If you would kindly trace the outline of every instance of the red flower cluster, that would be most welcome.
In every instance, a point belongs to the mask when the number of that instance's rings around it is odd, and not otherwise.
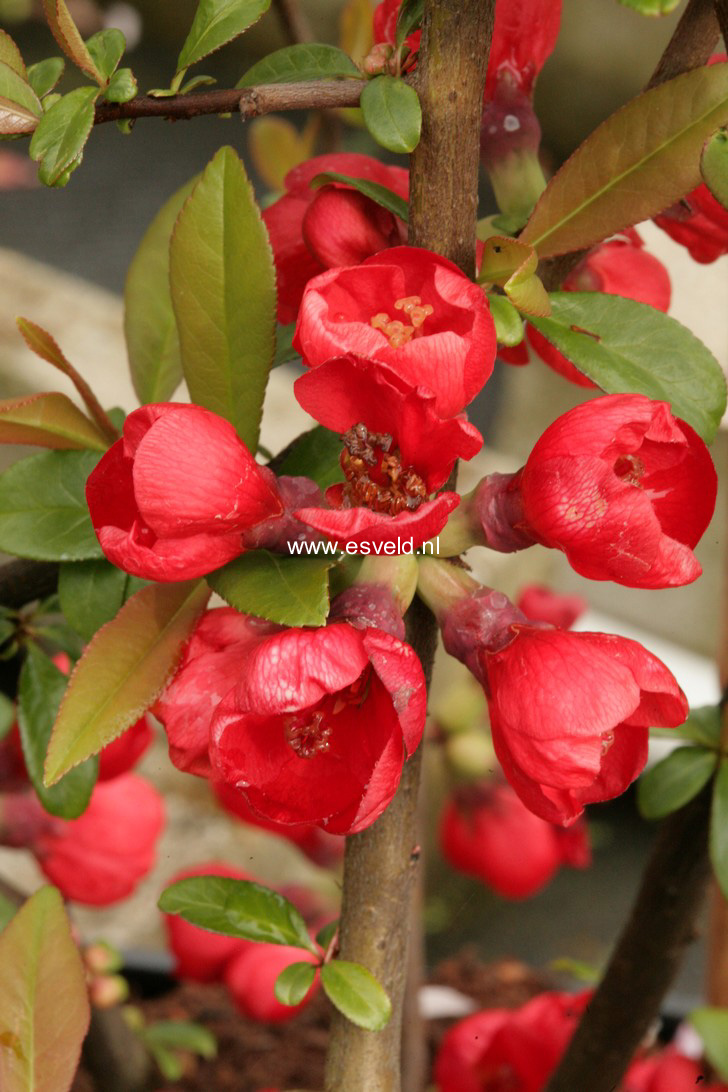
[[[296,1006],[283,1005],[274,997],[275,980],[286,967],[295,962],[317,963],[316,955],[300,948],[248,941],[211,932],[190,924],[178,915],[164,915],[169,946],[175,959],[175,972],[181,978],[205,983],[224,981],[239,1011],[250,1020],[268,1023],[282,1023],[291,1019],[307,1005],[318,990],[318,974],[303,1000]],[[240,880],[253,880],[250,876],[222,862],[211,862],[182,870],[173,876],[170,883],[197,876],[222,876]]]
[[[364,829],[380,815],[395,793],[404,760],[418,746],[424,726],[425,688],[421,665],[407,644],[376,628],[361,630],[341,621],[319,629],[284,629],[225,608],[208,612],[197,627],[176,676],[155,708],[168,734],[172,760],[178,767],[234,785],[262,818],[280,824],[317,824],[332,833],[345,834]]]
[[[519,899],[530,897],[545,887],[562,865],[585,869],[592,861],[586,824],[578,823],[567,829],[544,821],[527,808],[508,784],[497,779],[462,786],[449,797],[440,820],[440,843],[444,856],[453,868],[480,880],[504,898]]]
[[[505,553],[536,542],[564,551],[573,569],[592,580],[610,579],[630,587],[659,588],[683,585],[695,580],[702,570],[692,551],[709,525],[716,501],[717,477],[706,445],[688,424],[673,417],[667,404],[638,395],[612,395],[582,404],[558,418],[541,436],[523,468],[513,476],[495,475],[482,481],[464,508],[486,544]]]
[[[668,272],[660,261],[644,249],[644,243],[635,229],[631,228],[591,250],[563,282],[563,291],[594,291],[621,296],[649,305],[666,313],[670,305],[671,287]],[[525,340],[514,348],[499,348],[499,357],[510,364],[521,365],[529,363],[529,353],[527,343],[540,359],[555,371],[578,386],[594,388],[595,384],[581,372],[535,328],[527,323]]]
[[[539,995],[517,1010],[492,1009],[476,1013],[457,1024],[446,1033],[435,1062],[434,1075],[438,1092],[515,1092],[541,1092],[564,1052],[590,996],[589,992],[576,995],[551,992]]]
[[[86,494],[92,522],[103,551],[112,562],[133,575],[159,581],[181,581],[207,574],[243,553],[242,532],[283,511],[278,495],[228,421],[198,406],[172,403],[143,406],[126,417],[123,437],[111,447],[88,478]]]
[[[294,168],[285,177],[285,194],[262,213],[274,253],[278,291],[278,318],[281,323],[291,323],[296,319],[303,292],[308,281],[331,267],[354,265],[380,251],[405,241],[404,223],[360,192],[340,183],[330,183],[318,189],[311,188],[312,180],[319,174],[333,172],[378,183],[406,201],[409,187],[408,172],[403,168],[387,166],[370,157],[351,153],[318,156]]]
[[[623,1092],[693,1092],[697,1088],[703,1092],[728,1092],[728,1084],[721,1082],[707,1082],[705,1068],[692,1059],[683,1056],[674,1049],[668,1048],[659,1054],[637,1060],[633,1062],[624,1078]]]

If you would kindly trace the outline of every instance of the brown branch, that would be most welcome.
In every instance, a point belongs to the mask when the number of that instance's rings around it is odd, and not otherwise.
[[[382,982],[392,1001],[393,1013],[387,1028],[375,1034],[358,1029],[337,1012],[333,1015],[325,1085],[327,1092],[398,1092],[403,1086],[407,1092],[424,1087],[424,1074],[418,1069],[422,1054],[413,1044],[419,1031],[410,1024],[404,1036],[407,1047],[403,1054],[403,1011],[407,977],[410,915],[419,862],[417,806],[422,748],[405,766],[397,796],[382,817],[367,830],[348,839],[344,867],[344,889],[340,929],[341,958],[362,963]],[[421,141],[411,160],[411,192],[409,242],[438,252],[459,264],[466,274],[474,276],[480,122],[485,76],[494,20],[495,0],[425,0],[422,43],[418,61],[417,84],[424,115]],[[429,684],[437,638],[436,620],[418,599],[407,612],[407,638],[421,661]],[[409,1021],[416,1019],[409,1008]]]
[[[683,73],[706,64],[712,54],[719,37],[719,28],[712,0],[690,0],[651,77],[643,90],[649,90]],[[588,251],[581,250],[561,255],[543,262],[539,272],[548,291],[557,290],[569,274],[579,263]],[[728,0],[714,0],[718,10],[723,9],[726,23],[728,23]]]
[[[725,48],[728,49],[728,0],[715,0],[715,9],[719,25],[721,35],[722,35]]]
[[[687,805],[664,820],[628,922],[613,953],[604,976],[546,1092],[570,1092],[588,1088],[590,1092],[614,1092],[635,1051],[658,1014],[662,998],[675,977],[687,945],[694,939],[696,919],[704,898],[710,869],[707,849],[712,783]]]
[[[274,0],[274,7],[291,43],[296,44],[316,41],[307,17],[299,0]]]
[[[280,84],[269,84],[241,89],[207,91],[167,97],[139,96],[125,104],[99,103],[96,107],[94,125],[123,120],[132,120],[144,117],[160,117],[172,120],[185,120],[200,116],[239,113],[247,119],[278,111],[286,111],[357,106],[363,89],[368,81],[353,79]]]

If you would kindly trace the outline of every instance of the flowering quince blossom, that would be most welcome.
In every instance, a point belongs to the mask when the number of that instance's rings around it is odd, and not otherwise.
[[[643,769],[647,758],[649,727],[677,727],[688,715],[687,700],[669,669],[635,641],[607,634],[563,631],[541,623],[531,624],[504,594],[452,576],[461,589],[443,594],[444,562],[422,561],[419,591],[438,616],[445,649],[467,666],[483,685],[488,703],[494,749],[506,777],[528,809],[548,822],[570,825],[581,815],[586,804],[607,800],[621,794]]]
[[[413,753],[421,738],[425,715],[425,685],[421,664],[408,645],[388,633],[372,628],[361,630],[339,622],[317,629],[287,629],[265,638],[252,647],[240,666],[239,681],[218,707],[212,722],[210,755],[217,776],[240,789],[250,805],[264,817],[282,823],[317,823],[332,833],[349,834],[365,829],[385,810],[396,790],[405,758]]]
[[[717,477],[706,445],[688,424],[672,416],[668,404],[634,394],[606,396],[580,405],[559,417],[541,436],[523,468],[514,475],[492,475],[484,479],[461,507],[463,517],[487,546],[507,553],[535,542],[564,551],[573,569],[592,580],[610,579],[624,585],[643,588],[659,588],[684,585],[696,579],[702,571],[693,551],[712,518],[717,492]]]
[[[463,785],[449,797],[440,820],[440,843],[444,856],[453,868],[479,879],[505,898],[520,899],[528,897],[544,888],[563,864],[585,869],[592,861],[586,825],[580,822],[568,829],[546,822],[531,812],[522,802],[507,782],[497,780]]]
[[[348,542],[390,541],[413,538],[413,550],[438,533],[459,501],[457,493],[445,492],[431,500],[426,499],[446,482],[457,458],[470,459],[482,448],[482,436],[463,416],[441,418],[434,407],[435,397],[427,387],[414,387],[387,366],[360,357],[348,356],[330,360],[299,378],[294,385],[295,396],[304,409],[325,427],[343,435],[344,445],[341,462],[347,481],[329,488],[325,496],[332,509],[305,507],[295,513],[298,519],[338,542],[341,549]]]
[[[174,765],[237,787],[251,808],[266,820],[283,824],[317,824],[337,835],[365,829],[382,813],[396,791],[405,757],[414,751],[422,735],[425,713],[425,682],[420,662],[405,642],[376,628],[361,630],[343,621],[317,629],[286,629],[223,608],[206,612],[193,635],[176,676],[154,709],[167,730]]]
[[[0,839],[5,844],[28,848],[36,857],[44,874],[70,900],[89,905],[106,906],[128,897],[154,865],[156,844],[164,824],[164,808],[161,796],[154,787],[134,774],[124,774],[112,780],[98,783],[94,789],[88,808],[77,820],[64,820],[48,815],[33,793],[12,793],[0,799]]]
[[[328,360],[352,353],[387,365],[409,384],[426,387],[435,394],[434,410],[443,418],[458,414],[478,393],[492,372],[496,346],[494,325],[484,293],[452,263],[428,250],[403,246],[381,252],[353,267],[331,269],[308,282],[301,304],[293,343],[307,367],[316,368]]]
[[[594,291],[621,296],[646,304],[662,312],[668,312],[671,296],[671,285],[669,275],[663,264],[645,249],[643,241],[635,229],[630,228],[592,250],[567,277],[562,287],[565,291]],[[527,324],[526,337],[520,345],[510,348],[499,348],[498,356],[508,363],[518,365],[530,363],[527,342],[540,359],[555,371],[576,385],[595,389],[595,384],[579,370],[535,328]]]
[[[654,218],[654,222],[675,241],[686,248],[693,260],[702,264],[712,263],[728,252],[728,211],[712,194],[706,184],[702,183],[676,204]]]
[[[377,183],[407,201],[409,186],[408,170],[398,167],[387,166],[372,157],[354,153],[341,153],[315,157],[292,169],[284,178],[285,194],[262,213],[274,253],[278,291],[278,320],[285,324],[295,321],[303,292],[308,281],[331,267],[354,265],[377,252],[405,241],[405,226],[399,219],[372,200],[352,188],[337,182],[314,189],[310,183],[319,174],[333,172]]]
[[[537,996],[517,1010],[494,1009],[478,1012],[458,1023],[445,1034],[435,1062],[434,1076],[437,1092],[541,1092],[565,1050],[591,994],[587,992],[576,995],[548,992]]]
[[[585,611],[588,605],[586,600],[576,595],[562,595],[554,592],[546,586],[534,584],[523,588],[517,600],[516,605],[530,621],[544,622],[562,629],[570,629],[574,623]]]
[[[317,956],[301,948],[283,945],[254,943],[236,955],[225,968],[224,981],[239,1011],[249,1019],[261,1022],[278,1024],[289,1021],[308,1004],[318,990],[319,982],[318,970],[308,991],[300,1003],[295,1006],[284,1005],[276,999],[274,992],[275,981],[290,964],[304,962],[317,965]]]
[[[282,512],[282,503],[230,422],[197,405],[167,403],[146,405],[130,414],[125,421],[122,439],[114,443],[88,478],[86,495],[93,526],[106,557],[117,566],[134,575],[158,581],[180,581],[205,575],[243,553],[241,534],[255,524]]]
[[[153,732],[149,718],[145,715],[120,736],[102,749],[99,756],[99,770],[98,777],[99,781],[106,781],[114,779],[128,772],[135,767],[137,763],[153,741]]]
[[[680,1054],[674,1049],[668,1048],[659,1054],[635,1060],[628,1070],[622,1087],[624,1092],[694,1092],[698,1089],[702,1092],[728,1092],[728,1085],[721,1082],[707,1082],[705,1068],[695,1061]]]

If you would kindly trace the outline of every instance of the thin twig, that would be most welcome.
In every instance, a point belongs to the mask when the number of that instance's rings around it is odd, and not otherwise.
[[[273,112],[356,106],[367,81],[355,79],[341,79],[282,84],[270,84],[240,89],[207,91],[167,97],[140,96],[124,104],[101,103],[96,106],[94,124],[148,117],[159,117],[171,120],[185,120],[201,116],[240,113],[244,120]]]
[[[274,0],[274,5],[280,20],[292,44],[308,43],[316,40],[307,17],[299,0]]]

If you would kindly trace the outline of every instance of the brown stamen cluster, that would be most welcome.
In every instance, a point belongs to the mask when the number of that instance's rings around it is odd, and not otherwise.
[[[369,432],[361,422],[348,430],[343,437],[345,448],[340,457],[340,462],[347,480],[343,492],[343,502],[346,507],[367,507],[374,511],[394,515],[406,510],[413,511],[421,505],[427,496],[425,484],[412,467],[404,468],[401,463],[399,453],[393,446],[393,438],[390,434]]]
[[[639,487],[641,484],[641,480],[645,472],[645,466],[642,460],[638,456],[629,454],[619,456],[614,463],[614,471],[617,476],[628,484]]]
[[[394,304],[395,310],[401,310],[409,319],[410,325],[406,324],[396,319],[392,320],[386,312],[380,312],[371,317],[370,324],[376,329],[380,329],[388,339],[390,344],[393,348],[398,348],[408,343],[415,335],[419,333],[427,317],[433,314],[434,308],[428,304],[423,305],[419,296],[414,295],[396,300]]]

